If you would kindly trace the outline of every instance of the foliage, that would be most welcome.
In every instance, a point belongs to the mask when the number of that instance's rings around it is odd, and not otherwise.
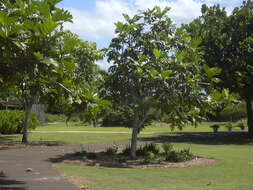
[[[245,130],[245,126],[243,122],[241,121],[240,121],[234,126],[240,128],[241,130]]]
[[[27,1],[19,0],[17,1],[2,1],[1,4],[2,9],[0,16],[0,40],[1,44],[0,55],[0,65],[4,82],[10,86],[10,90],[24,103],[26,112],[26,118],[24,124],[23,137],[22,142],[27,143],[28,141],[28,133],[29,125],[28,121],[30,116],[31,110],[33,104],[46,99],[50,91],[57,91],[56,89],[62,90],[61,93],[69,95],[72,82],[72,74],[75,67],[73,61],[69,56],[61,54],[60,49],[57,49],[57,44],[62,42],[63,26],[64,22],[71,22],[72,18],[69,12],[62,9],[56,8],[56,4],[60,1],[50,0],[44,0],[40,1],[32,0]],[[62,47],[66,45],[62,43]]]
[[[57,8],[57,4],[61,0],[40,0],[42,1],[32,0],[27,1],[21,0],[16,1],[1,1],[2,10],[0,16],[0,41],[1,45],[0,52],[0,62],[1,70],[0,75],[4,82],[11,86],[10,90],[25,103],[26,117],[23,140],[25,144],[28,140],[27,131],[29,127],[27,122],[30,116],[32,103],[40,102],[52,104],[60,102],[69,110],[69,105],[82,107],[81,104],[87,105],[87,97],[89,93],[96,94],[91,90],[97,86],[93,79],[98,69],[94,63],[100,56],[101,52],[96,49],[96,44],[80,40],[78,36],[68,31],[63,30],[64,23],[72,21],[72,17],[69,12],[63,9]],[[97,111],[91,108],[92,117],[96,117]]]
[[[129,146],[125,147],[122,151],[122,154],[125,156],[129,156],[131,151],[131,147]]]
[[[216,120],[220,121],[222,120],[222,116],[221,115],[224,109],[227,109],[225,108],[233,106],[239,103],[238,98],[239,98],[238,95],[231,93],[230,94],[228,89],[222,89],[222,91],[221,92],[217,91],[216,90],[213,94],[212,92],[211,98],[214,105],[213,107],[214,111],[214,115],[216,116]]]
[[[166,161],[171,162],[182,162],[191,160],[195,157],[194,156],[191,152],[190,148],[186,149],[185,149],[178,151],[173,150],[167,153],[166,154]]]
[[[167,154],[173,150],[173,144],[169,143],[166,143],[162,145],[163,150],[165,153],[166,154]]]
[[[104,117],[102,122],[102,126],[131,126],[132,122],[133,114],[132,110],[130,109],[126,106],[114,106],[110,108],[112,109],[107,110]]]
[[[219,131],[217,130],[221,127],[219,126],[221,125],[215,124],[214,124],[209,127],[213,129],[213,133],[214,131],[215,133]]]
[[[159,146],[153,143],[149,143],[151,144],[145,144],[144,146],[140,146],[137,151],[137,155],[141,156],[145,156],[146,153],[150,152],[154,154],[154,155],[158,155],[160,151],[160,150]]]
[[[253,0],[245,0],[240,7],[234,8],[231,15],[228,15],[225,9],[217,5],[209,7],[206,5],[202,5],[202,15],[187,26],[186,27],[193,37],[200,37],[201,39],[200,47],[203,52],[203,58],[202,63],[210,66],[211,67],[217,67],[221,69],[221,72],[219,76],[220,81],[217,87],[227,88],[231,92],[238,93],[241,99],[247,103],[247,112],[248,122],[249,136],[253,138],[253,113],[252,108],[253,90],[253,84],[252,80],[253,76],[252,58],[253,40],[253,32],[252,28],[253,24]]]
[[[233,124],[230,122],[229,122],[225,124],[225,127],[229,132],[232,131],[233,127]]]
[[[0,133],[3,134],[14,134],[21,133],[23,128],[23,125],[25,117],[25,113],[22,111],[3,110],[1,110],[0,113]],[[38,125],[39,124],[37,118],[35,114],[32,114],[30,119],[29,122],[30,126],[30,130],[34,130]]]
[[[196,48],[198,45],[198,40],[193,39],[182,29],[176,29],[168,15],[169,8],[162,9],[156,7],[142,12],[132,17],[124,14],[125,22],[116,22],[116,37],[112,40],[108,50],[108,61],[114,64],[109,69],[109,75],[105,84],[105,91],[109,100],[114,104],[126,106],[133,112],[133,117],[131,127],[133,128],[132,149],[132,157],[136,157],[135,153],[137,136],[139,132],[143,127],[148,118],[155,113],[167,114],[172,127],[176,126],[181,127],[188,123],[196,123],[202,119],[201,114],[205,112],[208,102],[207,94],[203,92],[203,86],[200,84],[208,84],[205,75],[210,78],[215,77],[219,70],[207,67],[204,73],[199,66],[200,57]]]
[[[241,103],[233,105],[230,105],[225,108],[220,114],[221,121],[237,121],[239,120],[247,117],[246,105],[245,102],[241,102]]]
[[[153,152],[146,152],[144,156],[143,164],[144,162],[144,164],[148,164],[155,160],[156,156]]]
[[[105,153],[108,155],[115,155],[118,151],[118,147],[116,146],[112,147],[110,147],[106,149]]]

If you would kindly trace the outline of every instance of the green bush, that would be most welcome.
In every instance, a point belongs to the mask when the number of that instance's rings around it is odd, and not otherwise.
[[[227,107],[221,112],[220,117],[221,121],[237,121],[239,120],[247,117],[246,106],[245,102],[242,102],[236,105],[232,105]]]
[[[0,112],[0,133],[3,134],[17,134],[22,132],[24,122],[25,118],[25,114],[24,111],[2,110]],[[29,122],[29,130],[33,130],[37,127],[39,123],[37,118],[35,114],[31,114],[31,116]]]
[[[125,156],[129,156],[131,151],[131,150],[130,146],[125,147],[122,151],[122,154]]]
[[[152,143],[148,144],[146,144],[146,145],[142,147],[142,146],[138,148],[136,152],[138,154],[136,155],[142,156],[146,156],[144,155],[148,152],[151,152],[156,155],[158,155],[160,151],[160,149],[156,144]]]
[[[245,130],[246,127],[245,126],[243,122],[241,121],[237,123],[236,122],[235,127],[242,129],[240,130]]]
[[[108,155],[115,155],[117,153],[118,149],[118,147],[116,146],[108,148],[107,148],[105,153]]]
[[[146,152],[144,156],[143,164],[144,162],[144,164],[148,164],[155,160],[156,156],[153,152]]]
[[[169,162],[182,162],[191,160],[195,157],[194,156],[191,152],[189,147],[188,149],[185,149],[178,151],[173,150],[167,153],[165,159],[165,160]]]
[[[173,144],[169,143],[165,143],[167,144],[163,144],[162,147],[165,153],[166,154],[167,154],[173,150]]]
[[[217,124],[214,124],[209,127],[212,128],[214,133],[217,133],[219,128],[221,127]]]
[[[229,132],[232,131],[233,127],[233,124],[230,122],[229,122],[225,124],[225,127]]]

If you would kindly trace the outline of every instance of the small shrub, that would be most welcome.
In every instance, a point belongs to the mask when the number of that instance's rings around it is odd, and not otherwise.
[[[125,156],[129,156],[131,151],[131,149],[128,145],[128,147],[126,147],[122,150],[122,154]]]
[[[144,155],[148,152],[152,152],[153,154],[158,155],[160,151],[160,148],[155,144],[153,143],[149,143],[151,144],[146,144],[146,145],[142,147],[142,146],[138,148],[136,152],[138,154],[136,155],[144,156],[146,156]]]
[[[144,158],[143,162],[144,164],[148,164],[155,160],[156,156],[153,152],[146,152]]]
[[[233,127],[232,123],[230,122],[226,124],[225,127],[229,132],[231,132]]]
[[[241,130],[245,130],[246,127],[245,126],[242,122],[238,122],[240,123],[237,123],[236,127],[240,128]]]
[[[174,150],[170,152],[167,154],[166,155],[165,160],[169,162],[181,162],[188,161],[194,158],[194,156],[191,152],[189,147],[188,149],[184,149],[180,151],[176,151]]]
[[[169,143],[165,143],[167,144],[163,144],[162,147],[165,153],[166,154],[167,154],[173,150],[173,144]]]
[[[117,153],[118,149],[118,147],[114,146],[116,147],[111,147],[107,148],[105,153],[108,155],[115,155]]]
[[[0,113],[0,133],[5,134],[17,134],[22,132],[23,126],[25,119],[25,115],[24,111],[10,110],[1,110]],[[39,123],[37,118],[35,114],[32,113],[29,122],[29,130],[33,130],[37,127]]]
[[[210,128],[212,128],[214,133],[217,133],[219,128],[221,127],[217,124],[213,124],[215,125],[211,125]]]

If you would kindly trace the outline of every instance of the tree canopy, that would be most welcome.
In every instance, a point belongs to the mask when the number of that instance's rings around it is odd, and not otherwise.
[[[184,26],[193,37],[200,37],[201,41],[200,46],[203,52],[203,56],[202,63],[210,66],[211,67],[216,67],[221,68],[221,72],[219,76],[220,81],[217,87],[226,88],[231,92],[238,93],[242,99],[246,101],[248,109],[248,116],[249,136],[253,138],[253,122],[252,107],[251,103],[253,98],[253,83],[252,79],[253,75],[252,55],[253,49],[253,1],[248,0],[243,2],[242,6],[234,9],[231,15],[228,15],[225,9],[217,5],[209,7],[205,5],[202,6],[202,15],[187,26]]]
[[[108,61],[113,63],[109,70],[109,76],[106,85],[106,91],[111,98],[112,102],[127,107],[132,110],[133,115],[131,127],[133,128],[131,148],[131,157],[136,158],[136,141],[138,133],[149,118],[152,113],[167,113],[171,126],[176,126],[181,127],[188,123],[192,123],[196,124],[201,118],[201,114],[208,103],[207,93],[203,91],[203,86],[205,79],[203,70],[199,65],[200,57],[196,48],[198,45],[198,40],[194,40],[183,30],[177,29],[168,16],[168,8],[162,10],[158,7],[140,12],[132,17],[124,14],[125,22],[116,22],[116,37],[112,39],[108,53]],[[214,77],[218,71],[213,69],[213,73],[209,72],[210,77]],[[208,72],[211,69],[207,68]]]

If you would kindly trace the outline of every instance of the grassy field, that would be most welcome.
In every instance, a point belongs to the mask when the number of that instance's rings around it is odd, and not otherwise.
[[[99,167],[79,166],[73,166],[60,164],[56,166],[68,176],[71,176],[81,184],[88,187],[92,190],[130,190],[128,189],[135,190],[253,190],[253,165],[249,165],[248,163],[253,161],[253,145],[251,144],[242,145],[230,144],[219,145],[201,144],[192,144],[191,148],[194,153],[198,155],[213,157],[221,161],[217,165],[206,167],[184,168],[156,169],[120,169]],[[188,147],[189,144],[182,143],[180,144],[176,144],[176,147]]]
[[[75,166],[60,164],[55,165],[58,169],[65,173],[66,176],[70,176],[83,185],[88,187],[92,190],[150,190],[253,190],[253,165],[248,164],[253,161],[253,141],[244,141],[243,138],[236,139],[232,138],[228,139],[222,136],[216,139],[210,140],[203,137],[213,131],[209,127],[212,123],[203,123],[198,127],[188,126],[183,131],[184,134],[201,135],[188,141],[180,136],[182,134],[179,130],[175,130],[173,134],[169,127],[147,127],[140,136],[140,140],[153,140],[156,142],[174,142],[176,148],[191,147],[192,152],[196,155],[216,158],[220,161],[217,165],[206,167],[159,169],[121,169],[98,167]],[[68,127],[63,123],[56,123],[43,127],[38,127],[34,132],[30,133],[30,141],[56,141],[79,144],[94,143],[102,143],[129,140],[131,136],[131,130],[123,127],[87,127],[74,123],[70,123]],[[0,135],[0,142],[21,141],[21,135]],[[223,126],[220,131],[227,131]],[[233,134],[231,133],[223,133],[226,134]],[[177,138],[182,141],[177,141]]]
[[[53,141],[70,143],[77,144],[84,144],[103,143],[129,140],[131,137],[131,131],[129,128],[121,127],[94,127],[84,126],[77,123],[70,123],[67,125],[64,123],[53,123],[43,127],[37,127],[36,130],[31,132],[29,136],[29,141]],[[169,127],[155,127],[149,126],[144,129],[138,137],[144,137],[148,138],[155,137],[163,135],[174,135]],[[188,126],[183,129],[183,132],[212,132],[212,130],[209,126],[214,123],[203,123],[196,128],[193,126]],[[22,137],[21,135],[0,135],[0,142],[21,141]],[[227,131],[223,125],[219,131]],[[180,132],[180,130],[176,129],[173,132]]]

